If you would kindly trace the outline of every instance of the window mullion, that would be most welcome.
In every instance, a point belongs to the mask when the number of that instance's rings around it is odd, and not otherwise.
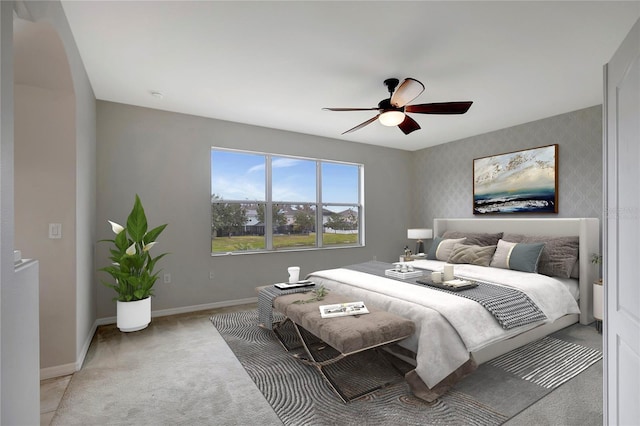
[[[273,215],[272,192],[272,156],[268,154],[265,157],[265,180],[266,184],[265,191],[265,212],[264,216],[265,232],[265,242],[266,250],[273,250],[273,226],[272,219]]]
[[[211,168],[212,256],[217,254],[285,250],[326,249],[364,245],[364,165],[330,160],[212,147]],[[358,185],[357,204],[355,194],[354,185]],[[312,229],[316,231],[312,239],[309,234]],[[310,197],[312,189],[315,189],[315,198]],[[245,225],[239,225],[241,214]],[[315,186],[309,186],[315,176]],[[215,193],[220,199],[212,199]],[[260,184],[264,193],[259,193]],[[330,228],[325,230],[325,221]],[[258,195],[253,191],[258,188]],[[315,175],[312,168],[315,164]],[[244,208],[244,213],[238,210]]]
[[[323,248],[323,234],[324,230],[323,217],[322,190],[322,172],[321,161],[316,161],[316,227],[316,247]]]

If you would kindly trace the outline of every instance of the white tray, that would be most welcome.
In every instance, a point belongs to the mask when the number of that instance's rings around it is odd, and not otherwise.
[[[385,270],[385,275],[388,276],[396,278],[405,279],[421,277],[424,273],[422,271],[400,272],[397,271],[392,269],[389,269]]]

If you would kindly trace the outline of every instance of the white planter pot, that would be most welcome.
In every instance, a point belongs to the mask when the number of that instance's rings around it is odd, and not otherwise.
[[[593,315],[596,320],[603,320],[604,315],[603,314],[603,285],[593,284]]]
[[[147,327],[151,320],[151,297],[141,300],[129,302],[125,302],[117,301],[117,327],[123,332],[131,332],[141,330]]]

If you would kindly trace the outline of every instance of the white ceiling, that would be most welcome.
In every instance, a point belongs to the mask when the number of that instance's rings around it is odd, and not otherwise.
[[[63,6],[96,95],[98,99],[407,150],[415,150],[599,104],[602,103],[602,68],[640,15],[640,2],[589,1],[585,2],[456,1],[392,2],[200,1],[63,1]],[[444,116],[411,114],[423,129],[406,136],[397,128],[386,128],[377,122],[343,137],[340,133],[374,116],[376,111],[352,112],[322,112],[321,107],[373,107],[388,94],[382,80],[391,77],[420,79],[427,89],[414,103],[471,100],[475,102],[465,115]],[[153,90],[164,93],[162,100],[150,95]]]

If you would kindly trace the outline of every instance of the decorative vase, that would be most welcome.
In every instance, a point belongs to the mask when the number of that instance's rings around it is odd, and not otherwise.
[[[138,301],[125,302],[117,301],[117,327],[123,332],[131,332],[141,330],[147,327],[151,320],[151,297],[146,298]]]

